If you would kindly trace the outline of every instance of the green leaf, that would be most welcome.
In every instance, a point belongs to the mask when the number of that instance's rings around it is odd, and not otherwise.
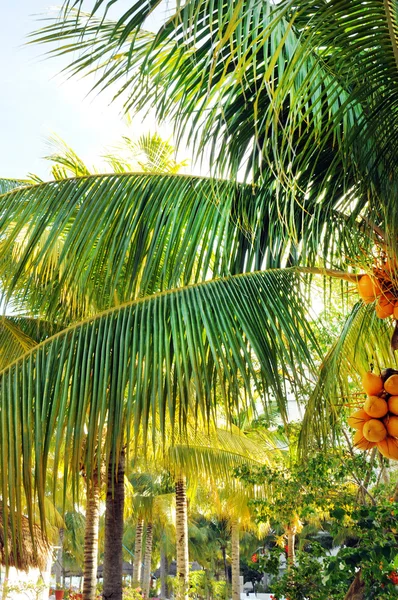
[[[119,449],[125,438],[126,424],[137,441],[141,425],[145,439],[151,428],[165,430],[167,423],[183,431],[190,415],[208,420],[209,416],[220,412],[228,417],[247,404],[265,403],[267,396],[277,399],[282,415],[286,416],[286,399],[283,381],[294,369],[296,385],[305,380],[312,365],[312,357],[305,340],[313,339],[298,292],[300,280],[293,270],[247,274],[203,283],[142,298],[73,325],[41,343],[3,370],[0,375],[0,422],[2,426],[0,449],[3,476],[1,484],[3,503],[14,501],[15,486],[23,482],[26,501],[33,502],[31,480],[33,471],[39,507],[44,512],[44,485],[49,451],[54,452],[54,472],[58,472],[58,464],[62,453],[66,470],[76,481],[78,477],[86,425],[91,440],[106,439],[102,453],[108,456]],[[100,458],[94,446],[87,446],[86,465],[95,465]],[[18,519],[13,526],[18,530]]]

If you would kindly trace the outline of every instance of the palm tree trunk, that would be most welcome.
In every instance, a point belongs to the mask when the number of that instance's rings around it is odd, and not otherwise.
[[[296,528],[294,527],[289,527],[287,530],[288,547],[287,564],[289,570],[294,564],[295,560],[295,540]]]
[[[56,567],[55,571],[56,579],[56,586],[64,586],[64,582],[63,578],[64,574],[63,563],[63,549],[64,529],[60,527],[59,532],[59,538],[57,554]]]
[[[140,517],[137,522],[135,538],[134,554],[133,571],[133,581],[132,585],[136,588],[140,586],[141,581],[142,559],[142,543],[144,520]]]
[[[345,600],[364,600],[365,586],[361,576],[361,570],[356,575],[344,599]]]
[[[146,536],[145,553],[143,575],[143,581],[142,590],[144,598],[149,598],[149,594],[151,578],[151,567],[152,553],[153,531],[153,523],[149,522],[146,529]]]
[[[161,549],[160,568],[161,590],[161,599],[166,600],[168,597],[168,588],[167,584],[168,568],[169,567],[166,553],[164,548],[162,545]]]
[[[237,521],[233,521],[231,524],[231,533],[232,555],[232,600],[240,600],[240,556],[239,533],[239,525]]]
[[[97,569],[98,545],[99,513],[99,504],[100,496],[99,481],[95,472],[92,478],[87,480],[87,495],[86,518],[85,530],[84,551],[84,565],[83,600],[96,600]]]
[[[227,547],[223,546],[221,548],[223,558],[224,574],[225,580],[228,585],[229,582],[228,571],[226,555],[226,548]]]
[[[177,587],[176,596],[177,600],[188,600],[189,574],[188,538],[188,520],[187,509],[186,486],[186,478],[183,476],[176,481],[176,547],[177,569]]]
[[[122,550],[123,528],[124,492],[124,451],[122,451],[116,469],[114,466],[114,459],[111,459],[108,466],[108,484],[106,500],[105,525],[104,573],[104,577],[103,596],[104,600],[122,600],[122,587],[123,567]]]

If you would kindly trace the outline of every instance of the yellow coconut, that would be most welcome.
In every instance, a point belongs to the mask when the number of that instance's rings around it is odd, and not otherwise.
[[[390,396],[390,397],[388,400],[388,408],[389,412],[395,415],[398,415],[398,395],[394,396]]]
[[[392,293],[387,292],[379,297],[375,308],[376,314],[379,318],[384,319],[392,315],[394,311],[394,305],[396,300]]]
[[[385,391],[393,396],[398,394],[398,374],[393,374],[395,375],[392,375],[385,381],[384,386]]]
[[[381,293],[381,291],[377,281],[373,278],[366,274],[359,279],[357,286],[359,294],[364,303],[372,303]]]
[[[386,428],[383,423],[383,422],[377,419],[371,419],[364,424],[363,429],[363,435],[365,439],[371,442],[379,442],[383,440],[387,436],[387,432]]]
[[[348,417],[347,421],[350,426],[354,429],[358,430],[363,428],[364,423],[367,421],[371,418],[363,409],[360,409]]]
[[[384,422],[386,428],[389,436],[396,437],[398,437],[398,416],[391,416],[387,418],[386,418]]]
[[[376,444],[375,442],[371,442],[366,439],[363,435],[362,431],[358,430],[355,434],[353,438],[353,444],[355,448],[363,450],[367,450],[374,447]]]
[[[377,396],[382,392],[383,388],[383,381],[380,376],[370,372],[367,372],[362,379],[362,386],[366,393],[370,396]]]
[[[385,416],[388,411],[388,407],[387,403],[384,399],[377,396],[369,396],[365,402],[363,407],[365,411],[370,417],[375,418],[381,418]]]
[[[398,460],[398,442],[394,437],[387,436],[384,440],[378,443],[377,446],[381,454],[386,457],[391,459]]]

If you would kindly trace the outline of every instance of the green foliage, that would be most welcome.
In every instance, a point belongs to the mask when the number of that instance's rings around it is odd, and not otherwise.
[[[350,516],[353,523],[352,530],[357,539],[351,547],[342,547],[336,557],[330,559],[327,570],[330,580],[330,585],[336,584],[339,579],[339,571],[345,570],[353,574],[360,566],[368,599],[372,600],[396,597],[396,591],[389,575],[395,568],[398,544],[398,530],[397,526],[398,510],[398,503],[389,499],[381,500],[375,505],[367,505],[358,507]],[[345,518],[344,510],[338,516],[338,522]]]
[[[273,580],[271,587],[272,593],[275,598],[286,597],[290,600],[303,600],[303,598],[311,598],[311,600],[328,600],[332,598],[344,598],[344,594],[340,596],[330,595],[331,591],[335,595],[336,587],[332,589],[324,580],[324,565],[319,559],[325,560],[325,556],[323,550],[317,544],[312,543],[310,552],[300,551],[297,554],[297,563],[291,567],[290,571],[286,573],[278,580]],[[271,556],[264,564],[264,568],[266,572],[278,576],[279,556],[282,551],[281,549],[273,549]],[[338,583],[339,592],[347,591],[350,581],[346,577],[342,577]]]
[[[303,549],[297,552],[295,564],[283,576],[279,577],[280,556],[285,553],[282,548],[274,547],[265,557],[260,556],[258,567],[259,571],[264,571],[274,576],[271,589],[276,598],[287,597],[291,600],[301,600],[306,597],[316,600],[343,600],[351,583],[360,569],[362,578],[365,584],[365,600],[376,600],[395,598],[396,592],[394,584],[395,578],[394,574],[398,564],[398,530],[397,526],[398,504],[386,499],[375,505],[370,504],[357,507],[349,507],[342,502],[332,513],[328,525],[335,533],[349,521],[351,525],[351,537],[346,544],[341,546],[337,554],[333,557],[318,543],[312,540],[305,543]]]
[[[211,589],[211,582],[206,571],[191,571],[189,574],[189,598],[193,600],[208,600]]]
[[[142,600],[143,597],[140,588],[133,588],[130,586],[124,586],[123,589],[123,600]]]
[[[240,561],[240,573],[243,577],[245,582],[252,582],[253,584],[260,581],[263,575],[262,570],[258,568],[258,563],[252,563],[251,556],[247,557],[241,556]],[[266,572],[271,572],[270,570]]]
[[[236,470],[236,474],[244,481],[251,484],[265,484],[268,490],[267,499],[253,499],[252,504],[257,521],[276,523],[285,527],[297,519],[304,520],[319,519],[327,514],[336,504],[344,499],[349,503],[355,497],[356,489],[351,487],[347,482],[347,469],[352,468],[365,470],[367,465],[362,456],[356,457],[347,456],[344,465],[337,454],[319,454],[314,457],[309,458],[304,464],[294,464],[289,468],[285,467],[273,468],[266,466],[255,468],[243,466]]]
[[[44,583],[42,578],[40,577],[36,583],[31,581],[16,583],[14,584],[10,583],[6,580],[3,585],[3,598],[13,598],[13,595],[18,594],[22,594],[26,595],[29,600],[32,600],[32,597],[38,600],[42,596],[44,592],[48,590],[48,586]]]
[[[213,580],[212,583],[212,596],[213,600],[228,600],[226,599],[230,597],[230,587],[227,583],[227,582],[222,580],[218,581]]]
[[[188,596],[190,600],[226,600],[230,595],[230,586],[223,580],[217,581],[211,576],[207,570],[200,570],[198,571],[190,571],[189,576],[189,585]],[[174,595],[176,592],[176,578],[173,577],[168,589],[173,589]]]

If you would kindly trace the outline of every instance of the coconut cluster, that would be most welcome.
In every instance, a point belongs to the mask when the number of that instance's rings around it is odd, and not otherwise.
[[[357,430],[353,439],[354,447],[363,450],[377,446],[380,452],[386,457],[398,460],[398,371],[387,369],[379,376],[369,372],[363,377],[362,382],[367,398],[362,408],[351,415],[348,419],[348,425]]]
[[[377,317],[384,319],[392,316],[396,319],[398,319],[398,295],[396,289],[394,289],[393,284],[390,279],[386,278],[384,271],[382,276],[371,276],[366,274],[360,277],[357,286],[358,292],[363,302],[369,304],[376,301],[375,309]]]

